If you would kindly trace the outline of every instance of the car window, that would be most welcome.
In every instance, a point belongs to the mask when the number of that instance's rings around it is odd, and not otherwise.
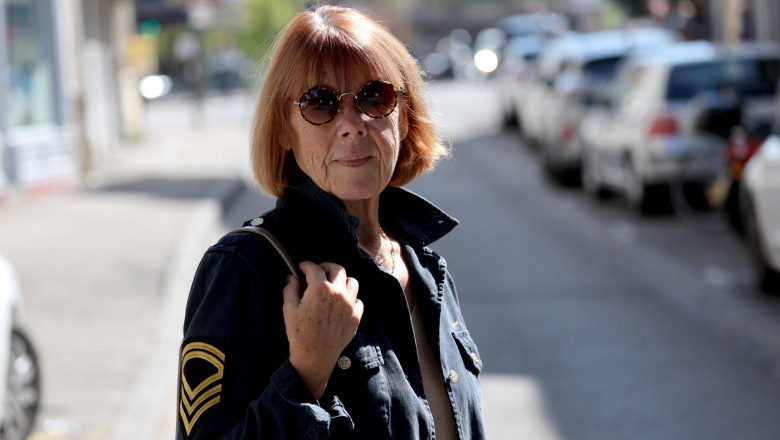
[[[624,98],[629,95],[633,91],[641,87],[641,84],[647,82],[643,79],[646,75],[646,67],[642,66],[624,68],[618,75],[610,92],[610,98],[611,104],[614,108],[618,108],[624,102]]]
[[[694,64],[675,67],[671,72],[667,90],[667,100],[688,100],[700,93],[706,91],[720,90],[725,87],[735,87],[745,96],[770,96],[774,94],[780,73],[780,60],[774,59],[761,59],[757,60],[727,60]]]
[[[617,56],[618,57],[613,57],[594,60],[587,63],[583,66],[584,74],[592,81],[605,82],[614,77],[618,66],[623,57]]]

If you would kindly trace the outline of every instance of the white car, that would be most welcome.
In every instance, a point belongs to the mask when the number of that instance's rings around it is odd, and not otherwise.
[[[7,259],[0,255],[0,377],[4,377],[6,386],[0,386],[0,440],[23,440],[32,430],[39,406],[40,398],[40,372],[36,354],[24,326],[23,300],[17,276]]]
[[[563,69],[564,56],[570,46],[576,46],[579,36],[578,32],[570,32],[546,41],[542,47],[541,51],[534,61],[533,66],[533,71],[526,83],[526,90],[521,94],[514,94],[516,108],[518,119],[518,124],[521,128],[523,137],[533,146],[540,146],[549,118],[544,117],[549,113],[549,98],[553,92],[555,78]]]
[[[546,42],[550,39],[565,32],[569,29],[568,19],[564,15],[546,12],[548,13],[516,14],[499,19],[498,26],[506,37],[505,43],[498,51],[500,55],[500,63],[494,75],[497,79],[498,101],[501,107],[502,115],[502,121],[505,127],[518,126],[520,120],[517,102],[525,102],[525,97],[530,87],[534,74],[533,62]]]
[[[620,62],[633,51],[649,50],[653,47],[675,41],[677,35],[665,29],[655,28],[637,28],[631,29],[595,32],[580,34],[569,40],[570,44],[561,46],[562,70],[554,79],[551,91],[547,98],[546,111],[540,112],[539,117],[547,121],[541,124],[543,128],[539,136],[543,162],[547,171],[554,177],[562,182],[579,180],[582,154],[577,133],[580,122],[586,110],[592,104],[592,94],[613,79]]]
[[[500,64],[496,72],[497,97],[501,110],[503,127],[518,126],[518,115],[517,102],[523,102],[528,91],[533,75],[533,61],[537,55],[546,37],[540,34],[532,34],[514,37],[504,46]]]
[[[775,131],[759,148],[757,152],[748,160],[743,172],[740,198],[746,235],[755,266],[758,285],[767,293],[780,293],[780,135]]]
[[[701,42],[672,43],[652,52],[633,54],[622,64],[611,88],[608,109],[601,108],[599,116],[585,124],[583,136],[583,185],[596,194],[604,188],[625,194],[631,205],[644,212],[656,209],[659,201],[667,197],[670,184],[689,184],[693,188],[702,187],[722,170],[725,137],[702,128],[700,121],[703,97],[715,92],[732,90],[746,103],[772,102],[780,72],[780,46],[753,44],[727,48]]]

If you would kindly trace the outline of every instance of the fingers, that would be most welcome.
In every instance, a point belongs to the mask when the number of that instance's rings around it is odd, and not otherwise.
[[[287,275],[287,283],[283,290],[283,305],[282,309],[285,321],[287,321],[289,316],[291,316],[296,313],[300,303],[300,284],[298,280],[291,275]]]
[[[307,284],[311,285],[321,283],[328,280],[327,276],[323,268],[318,265],[308,261],[304,261],[299,264],[299,267],[306,279]]]
[[[287,275],[287,283],[283,290],[283,297],[285,303],[296,304],[300,302],[300,283],[293,275]]]
[[[355,301],[359,301],[357,297],[359,290],[359,283],[357,279],[350,277],[348,277],[346,281],[346,287],[347,295]]]
[[[353,315],[356,319],[358,324],[362,317],[362,316],[364,312],[364,306],[363,302],[359,299],[356,299],[353,310],[354,311],[354,315]],[[356,326],[357,328],[357,323]]]
[[[318,265],[311,262],[301,262],[299,266],[306,279],[309,288],[307,291],[320,285],[327,285],[327,289],[331,294],[338,293],[342,294],[353,302],[356,300],[359,288],[359,282],[354,278],[348,277],[345,269],[336,263],[324,262]]]
[[[334,263],[324,262],[319,265],[325,273],[329,282],[333,284],[345,284],[347,276],[346,271],[343,267]]]

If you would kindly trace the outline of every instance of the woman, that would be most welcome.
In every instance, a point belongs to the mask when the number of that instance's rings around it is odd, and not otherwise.
[[[278,198],[276,208],[249,222],[273,233],[300,267],[300,281],[291,276],[278,252],[265,240],[251,233],[228,234],[206,252],[195,276],[187,307],[181,356],[178,438],[314,439],[327,438],[484,439],[479,374],[482,363],[459,310],[454,284],[443,260],[426,246],[450,231],[457,222],[421,198],[399,187],[432,168],[437,160],[448,153],[429,118],[419,67],[402,44],[380,25],[351,8],[323,6],[300,14],[278,35],[257,108],[252,138],[252,165],[258,186]]]

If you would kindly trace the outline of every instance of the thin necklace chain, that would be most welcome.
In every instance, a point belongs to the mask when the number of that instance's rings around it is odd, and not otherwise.
[[[391,240],[386,232],[383,227],[380,226],[380,236],[382,240],[382,246],[380,247],[380,251],[384,246],[385,241],[390,246],[391,256],[391,266],[389,270],[392,275],[395,271],[395,249],[393,244]],[[380,263],[383,266],[387,267],[385,264],[387,259],[383,257]]]

